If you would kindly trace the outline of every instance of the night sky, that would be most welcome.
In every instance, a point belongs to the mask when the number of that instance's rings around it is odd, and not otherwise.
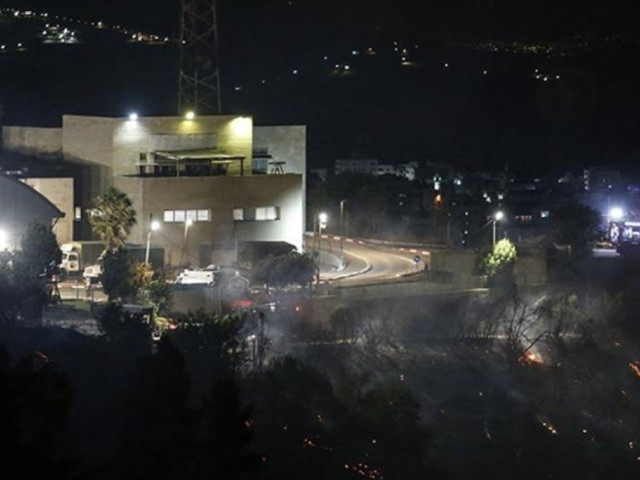
[[[348,156],[376,158],[389,163],[417,160],[448,162],[460,167],[497,168],[508,165],[515,170],[531,171],[543,168],[576,168],[596,164],[633,166],[639,154],[638,130],[640,37],[634,30],[640,23],[640,8],[633,1],[563,1],[515,0],[430,2],[405,0],[384,3],[352,0],[314,2],[298,0],[218,0],[221,65],[224,113],[252,113],[257,124],[301,123],[308,125],[309,165],[329,166],[335,158]],[[29,85],[38,92],[38,109],[30,108],[34,94],[17,89],[15,97],[29,104],[19,116],[5,93],[6,119],[29,123],[48,123],[63,111],[118,115],[129,104],[151,113],[175,113],[177,55],[175,50],[109,50],[105,47],[80,57],[93,84],[106,80],[89,94],[81,88],[54,88],[47,81]],[[3,7],[29,8],[135,28],[173,37],[178,36],[179,0],[92,0],[38,0],[29,2],[0,2]],[[57,53],[56,64],[64,62],[64,53]],[[64,97],[63,101],[50,100],[50,95]],[[75,83],[67,79],[61,79],[62,86]],[[365,55],[370,48],[376,55]]]

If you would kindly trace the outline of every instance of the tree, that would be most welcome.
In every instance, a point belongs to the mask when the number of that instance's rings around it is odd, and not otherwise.
[[[512,266],[516,258],[517,252],[515,247],[511,241],[507,239],[502,239],[496,243],[492,251],[484,258],[483,265],[485,273],[490,276],[494,276],[503,270]]]
[[[269,288],[275,288],[277,294],[283,288],[289,285],[298,285],[302,286],[310,284],[315,268],[315,264],[312,258],[306,254],[300,254],[296,252],[292,252],[284,255],[274,256],[269,256],[259,263],[253,273],[253,280],[258,283],[264,284]]]
[[[186,369],[184,358],[168,337],[162,337],[158,343],[155,355],[141,359],[134,371],[134,380],[126,400],[124,413],[125,421],[123,436],[116,466],[116,478],[129,479],[151,478],[162,479],[188,478],[185,474],[196,440],[193,434],[195,423],[195,415],[189,404],[190,379]]]
[[[212,476],[223,479],[246,478],[243,474],[248,474],[256,471],[260,465],[259,456],[245,452],[253,434],[253,421],[250,408],[241,403],[239,387],[233,379],[227,378],[215,382],[210,396],[204,401],[199,413],[199,426],[197,434],[197,444],[194,450],[194,459],[191,463],[194,470],[194,478],[206,478]]]
[[[65,435],[68,431],[68,420],[72,405],[72,388],[67,379],[60,373],[56,364],[47,356],[39,352],[30,353],[13,365],[4,349],[0,349],[0,425],[0,477],[5,478],[49,478],[53,480],[75,478],[78,474],[65,441]]]
[[[21,251],[17,252],[14,261],[17,276],[23,280],[29,280],[34,279],[41,275],[49,276],[61,261],[61,253],[55,236],[49,227],[43,224],[35,223],[30,223],[22,238],[21,247]]]
[[[568,203],[552,212],[551,219],[555,228],[555,239],[557,244],[562,245],[569,245],[574,252],[581,251],[598,238],[601,221],[601,216],[597,211],[588,206],[575,203]]]
[[[99,311],[96,317],[101,331],[105,336],[108,342],[130,355],[134,356],[151,351],[151,337],[152,327],[141,314],[126,312],[123,307],[115,303],[106,303]]]
[[[136,223],[136,213],[128,196],[123,192],[114,187],[109,187],[102,196],[98,196],[95,200],[95,208],[93,213],[90,217],[90,222],[92,229],[99,237],[105,246],[105,250],[113,252],[124,246],[131,229]]]
[[[6,326],[14,326],[20,312],[24,313],[29,304],[38,308],[46,302],[49,297],[42,278],[51,276],[61,259],[61,254],[55,237],[48,226],[31,222],[22,239],[22,250],[13,253],[7,251],[0,253],[0,323]]]
[[[109,299],[120,298],[120,299],[134,296],[137,290],[135,283],[134,268],[134,263],[125,249],[118,249],[114,251],[108,250],[103,259],[103,264],[102,281],[104,293],[108,295]]]
[[[516,258],[517,252],[515,247],[511,241],[507,239],[502,239],[495,244],[492,251],[483,258],[482,264],[482,268],[485,274],[489,276],[488,281],[489,286],[507,289],[512,289],[515,284],[513,276],[513,266]]]
[[[168,333],[173,343],[183,354],[192,378],[195,398],[200,398],[210,391],[210,387],[217,379],[231,377],[247,361],[245,338],[240,334],[245,321],[244,316],[234,315],[226,315],[222,317],[199,310],[195,312],[179,315],[175,318],[176,328]]]

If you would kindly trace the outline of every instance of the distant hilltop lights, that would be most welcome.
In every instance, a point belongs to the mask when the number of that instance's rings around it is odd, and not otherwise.
[[[36,12],[32,10],[22,10],[10,8],[0,9],[0,19],[16,19],[41,20],[46,23],[38,36],[42,43],[51,44],[69,44],[80,43],[80,33],[77,28],[85,28],[103,30],[107,29],[123,35],[128,41],[146,43],[168,43],[177,41],[168,37],[162,37],[155,34],[131,30],[119,25],[107,26],[101,21],[91,21],[57,15],[46,12]],[[13,51],[26,51],[25,45],[29,45],[26,40],[12,45],[6,44],[0,46],[0,53],[7,53]]]
[[[439,59],[435,58],[429,59],[421,55],[419,43],[405,43],[399,40],[394,40],[385,44],[379,44],[367,43],[344,49],[339,53],[326,52],[316,59],[316,68],[308,67],[303,71],[294,66],[288,71],[268,77],[261,75],[255,75],[256,79],[242,83],[238,83],[233,86],[233,92],[239,95],[249,91],[254,87],[268,88],[268,86],[283,81],[292,80],[296,77],[304,77],[310,75],[326,75],[337,78],[348,78],[356,75],[367,74],[366,66],[376,62],[386,63],[390,69],[397,65],[403,68],[425,68],[464,75],[475,75],[484,77],[489,81],[500,78],[500,73],[489,68],[489,65],[476,67],[472,70],[459,63],[454,66],[447,58]],[[560,74],[553,72],[543,72],[536,69],[533,74],[533,78],[543,83],[549,83],[560,80]],[[501,51],[496,43],[487,42],[478,44],[450,44],[462,48],[470,48],[481,50],[488,45],[491,45],[490,51]],[[540,49],[523,49],[527,52],[544,52]]]

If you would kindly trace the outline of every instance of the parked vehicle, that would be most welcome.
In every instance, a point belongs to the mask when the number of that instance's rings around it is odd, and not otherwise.
[[[84,273],[88,266],[95,266],[99,264],[104,252],[104,245],[98,241],[79,241],[61,244],[60,248],[62,253],[62,259],[59,268],[60,276],[63,278],[67,276],[78,276]],[[101,267],[98,274],[98,268],[93,268],[89,270],[89,275],[93,276],[101,274]]]
[[[204,285],[213,286],[216,282],[216,278],[217,270],[206,268],[208,269],[188,269],[184,270],[179,274],[174,283],[184,285],[190,284],[193,285]]]
[[[103,269],[102,261],[106,252],[101,241],[76,241],[63,244],[60,247],[62,254],[62,260],[59,266],[59,270],[61,278],[68,276],[81,276],[86,280],[96,281],[100,279]],[[150,248],[149,257],[151,265],[155,268],[162,268],[164,265],[164,249],[159,247]],[[146,253],[146,247],[142,245],[135,245],[127,244],[125,248],[133,260],[140,262],[144,262]]]

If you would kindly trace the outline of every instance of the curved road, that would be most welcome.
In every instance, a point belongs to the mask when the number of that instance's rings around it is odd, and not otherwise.
[[[343,241],[346,266],[342,270],[321,264],[321,279],[328,281],[335,285],[346,286],[363,285],[390,281],[422,272],[429,261],[429,251],[419,248],[402,248],[385,245],[376,245],[359,240],[347,238]],[[340,258],[340,236],[323,235],[319,247],[324,253],[328,253],[338,259]],[[420,256],[420,261],[416,264],[414,257]]]

